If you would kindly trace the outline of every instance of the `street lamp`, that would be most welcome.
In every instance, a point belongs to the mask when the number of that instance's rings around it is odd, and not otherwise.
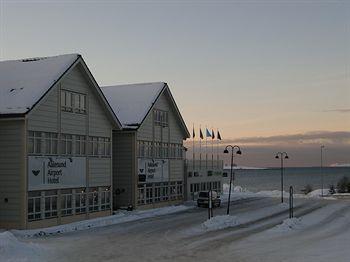
[[[320,166],[321,172],[322,188],[321,190],[322,194],[321,192],[322,198],[324,195],[323,190],[324,192],[324,181],[323,166],[323,149],[326,147],[323,145],[321,145],[320,149],[321,153],[321,157],[320,161],[321,159]]]
[[[231,189],[233,177],[233,173],[234,155],[234,150],[236,147],[236,154],[241,155],[242,153],[240,147],[236,145],[232,146],[233,145],[229,145],[225,147],[224,153],[227,154],[229,153],[229,150],[227,149],[231,148],[231,167],[230,178],[229,193],[227,209],[227,215],[229,215],[230,201],[231,193]]]
[[[283,203],[283,160],[285,159],[289,159],[289,157],[287,153],[285,152],[278,152],[275,157],[276,159],[280,159],[281,161],[281,203]]]

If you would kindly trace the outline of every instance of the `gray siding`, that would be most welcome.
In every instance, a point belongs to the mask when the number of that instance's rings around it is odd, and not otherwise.
[[[56,86],[52,88],[44,98],[40,101],[39,105],[35,107],[31,113],[27,123],[29,130],[38,131],[42,131],[44,130],[48,132],[58,132],[58,102],[59,101],[58,97],[59,89],[57,84]]]
[[[89,158],[89,185],[90,187],[99,186],[106,186],[111,185],[111,175],[110,177],[111,171],[111,159],[109,158]]]
[[[126,206],[131,205],[135,206],[135,189],[136,185],[135,162],[135,133],[127,132],[119,132],[115,131],[117,132],[113,132],[113,190],[114,188],[113,196],[114,200],[115,208],[122,206]]]
[[[173,181],[179,181],[184,180],[184,160],[172,159],[170,161],[170,180]]]
[[[24,154],[24,120],[18,120],[14,121],[0,121],[0,227],[24,228],[24,223],[23,218],[25,209],[24,202],[26,194],[26,189],[25,185],[24,172],[25,159]],[[7,197],[8,203],[4,202]]]

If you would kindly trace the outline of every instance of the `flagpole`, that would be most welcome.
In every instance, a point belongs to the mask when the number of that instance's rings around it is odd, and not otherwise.
[[[212,131],[212,171],[214,168],[214,138],[215,136],[213,128],[211,129]]]
[[[217,170],[219,167],[219,145],[218,132],[218,128],[217,131],[217,138],[216,136],[217,142]]]
[[[193,163],[193,173],[194,175],[195,167],[195,135],[194,126],[194,122],[193,125],[193,132],[192,136],[193,142],[193,161],[192,159]]]
[[[205,134],[206,142],[205,140],[205,145],[206,159],[206,171],[207,173],[208,165],[207,166],[208,159],[208,154],[207,139],[207,125],[206,127]]]
[[[200,137],[199,141],[200,143],[200,161],[199,166],[200,164],[200,171],[202,167],[202,161],[201,163],[202,158],[201,143],[202,138]],[[200,126],[200,135],[201,133],[201,124]]]

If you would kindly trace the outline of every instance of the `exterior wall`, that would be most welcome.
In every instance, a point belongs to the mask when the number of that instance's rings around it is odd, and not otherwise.
[[[72,146],[74,152],[62,155],[61,151],[51,154],[40,153],[40,154],[28,152],[27,156],[32,155],[43,157],[57,156],[62,158],[79,157],[86,159],[86,187],[82,188],[72,187],[66,189],[72,193],[68,193],[72,198],[72,203],[73,209],[72,214],[65,216],[61,213],[61,202],[64,189],[53,189],[57,191],[57,217],[42,219],[45,213],[44,207],[46,191],[41,191],[41,219],[28,222],[27,228],[31,228],[66,223],[72,221],[89,218],[105,214],[111,214],[111,208],[105,209],[101,207],[101,196],[105,194],[104,190],[112,190],[112,155],[91,155],[88,150],[90,145],[89,140],[92,137],[97,137],[109,140],[110,146],[112,143],[112,124],[102,100],[86,75],[81,64],[76,64],[62,79],[58,84],[49,91],[46,95],[27,116],[27,134],[31,131],[41,132],[43,134],[50,131],[58,135],[58,146],[60,147],[61,138],[63,134],[70,135],[73,137]],[[65,90],[85,95],[86,113],[67,112],[61,109],[61,90]],[[85,195],[86,211],[82,214],[75,213],[75,200],[80,191]],[[79,136],[83,136],[86,138],[85,145],[85,153],[81,154],[76,154],[75,149],[75,139]],[[89,211],[89,198],[91,194],[94,199],[93,190],[98,196],[98,208]],[[25,201],[26,205],[33,194],[40,191],[32,191],[28,193],[28,200]],[[27,221],[27,213],[23,219]],[[26,177],[28,173],[26,169]]]
[[[113,134],[113,187],[114,209],[122,207],[126,207],[130,205],[134,206],[136,205],[135,201],[136,177],[135,167],[136,163],[135,140],[135,132],[130,132],[114,131]]]
[[[155,154],[155,143],[169,144],[177,144],[183,151],[183,140],[184,136],[182,128],[178,118],[176,110],[173,106],[168,93],[165,91],[159,96],[152,109],[148,114],[137,131],[136,142],[144,141],[152,143],[152,156],[144,157],[138,156],[137,159],[162,159],[168,161],[168,170],[169,178],[159,183],[142,183],[138,181],[137,182],[138,187],[136,191],[137,205],[143,208],[156,207],[183,201],[184,197],[184,154],[182,150],[182,157],[174,157],[170,156],[170,146],[168,149],[168,156],[156,157]],[[156,125],[154,121],[154,110],[160,110],[168,113],[168,122],[166,126]],[[162,192],[161,197],[157,197],[158,191],[163,192],[167,192],[165,196]],[[136,161],[136,170],[139,171],[138,161]],[[151,199],[159,201],[150,203]],[[138,174],[135,174],[135,175],[138,180]]]
[[[208,167],[206,167],[206,160],[196,160],[194,163],[192,160],[188,160],[185,165],[186,173],[186,200],[194,200],[197,198],[199,191],[205,191],[211,189],[221,193],[223,188],[223,184],[226,183],[227,177],[227,173],[223,169],[223,161],[221,160],[208,161]]]
[[[25,156],[24,158],[25,142],[24,133],[25,120],[0,120],[0,228],[25,228],[25,218],[24,220],[26,206],[25,203],[26,188],[25,171]]]

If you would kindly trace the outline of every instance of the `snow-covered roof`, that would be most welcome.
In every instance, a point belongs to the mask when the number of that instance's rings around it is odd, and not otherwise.
[[[28,112],[52,86],[79,57],[81,55],[75,54],[69,54],[63,55],[49,57],[35,58],[19,60],[1,61],[0,64],[0,115],[23,114]]]
[[[126,85],[106,86],[101,88],[110,105],[121,122],[124,128],[136,128],[140,125],[147,114],[153,105],[163,89],[167,84],[163,82],[153,82],[155,83],[150,83],[130,84]]]

